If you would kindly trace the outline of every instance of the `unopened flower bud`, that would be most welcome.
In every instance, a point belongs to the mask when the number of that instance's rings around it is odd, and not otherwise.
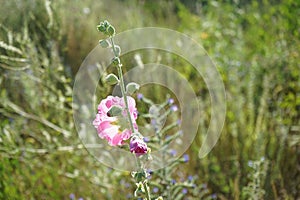
[[[105,79],[106,83],[111,84],[109,85],[113,85],[119,82],[119,81],[118,77],[114,74],[110,74],[106,76]]]
[[[97,30],[100,32],[105,32],[106,31],[106,27],[102,24],[104,23],[99,23],[101,24],[97,26]]]
[[[140,86],[139,84],[132,82],[130,83],[128,83],[126,87],[126,90],[127,94],[131,95],[138,90],[139,90]]]
[[[110,46],[109,42],[106,40],[99,40],[99,43],[101,47],[106,48]]]
[[[111,36],[113,36],[115,33],[115,28],[113,26],[109,25],[107,28],[107,30],[106,30],[108,35]]]
[[[121,50],[120,46],[116,45],[115,46],[115,51],[117,55],[115,55],[119,57],[121,54]]]
[[[107,28],[110,24],[107,20],[105,20],[102,22],[105,27]]]
[[[112,59],[112,63],[116,66],[120,64],[121,61],[120,60],[118,57],[116,57]]]

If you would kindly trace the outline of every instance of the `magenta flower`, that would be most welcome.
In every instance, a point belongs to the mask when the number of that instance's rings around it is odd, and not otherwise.
[[[137,137],[132,137],[131,141],[130,142],[130,150],[131,152],[136,154],[136,156],[140,156],[147,153],[147,144],[143,141],[144,140]]]
[[[93,123],[94,126],[97,130],[99,137],[108,141],[108,144],[112,146],[123,145],[124,141],[130,138],[133,132],[130,129],[129,122],[125,108],[124,99],[120,97],[114,96],[108,96],[107,98],[102,100],[98,106],[98,111],[94,120]],[[135,100],[131,97],[128,96],[127,98],[130,116],[135,130],[137,131],[138,127],[136,123],[137,116],[137,112]],[[107,113],[113,106],[120,106],[123,110],[121,116],[111,116]]]

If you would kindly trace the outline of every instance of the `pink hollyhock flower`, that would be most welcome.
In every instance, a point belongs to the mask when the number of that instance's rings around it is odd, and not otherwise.
[[[147,144],[141,139],[137,137],[135,137],[133,136],[130,142],[130,150],[133,154],[134,153],[138,156],[140,156],[147,153]]]
[[[123,145],[123,141],[129,139],[133,133],[130,129],[129,122],[125,108],[125,103],[123,98],[115,96],[108,96],[107,98],[102,100],[98,106],[98,111],[94,120],[93,123],[94,126],[97,130],[99,137],[108,141],[108,144],[112,146]],[[137,115],[137,111],[135,101],[131,96],[127,96],[128,105],[131,119],[135,130],[137,131],[138,127],[136,123]],[[108,112],[112,106],[118,106],[124,109],[121,116],[109,116]]]

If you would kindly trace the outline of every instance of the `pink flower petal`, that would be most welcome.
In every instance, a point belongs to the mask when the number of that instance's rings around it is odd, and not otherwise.
[[[123,127],[124,130],[119,130],[121,126],[121,123],[119,126],[118,121],[118,117],[109,117],[107,114],[111,107],[115,105],[120,106],[124,108],[124,112],[123,113],[124,117],[127,117],[127,112],[125,111],[125,103],[123,98],[111,96],[106,97],[108,98],[102,100],[98,106],[98,112],[93,122],[94,127],[97,129],[98,134],[100,138],[105,139],[106,139],[111,146],[113,146],[122,145],[124,140],[128,140],[131,136],[132,135],[132,131],[127,128]],[[127,97],[130,116],[135,130],[138,130],[138,127],[136,123],[137,116],[137,112],[135,100],[131,97],[129,96]]]

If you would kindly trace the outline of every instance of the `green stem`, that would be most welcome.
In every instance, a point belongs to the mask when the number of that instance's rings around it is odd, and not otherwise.
[[[145,190],[146,194],[146,198],[149,200],[151,200],[151,198],[150,193],[148,189],[149,189],[148,186],[147,182],[145,182],[144,185]]]
[[[149,189],[148,191],[149,187],[148,189],[147,178],[147,176],[145,181],[143,181],[144,189],[145,187],[146,198],[147,200],[151,200],[151,195]],[[140,170],[144,171],[142,170],[144,170],[139,159],[136,157],[136,162],[139,169]]]
[[[125,86],[122,71],[122,64],[120,63],[119,62],[117,67],[118,71],[118,75],[120,80],[120,86],[122,95],[124,99],[126,112],[127,112],[127,116],[129,120],[130,128],[132,132],[133,133],[134,133],[134,129],[131,117],[129,110],[128,102],[125,90]],[[150,192],[148,187],[147,182],[144,182],[143,184],[144,186],[147,200],[151,200],[151,197]],[[113,51],[115,58],[118,58],[118,55],[115,49],[115,45],[114,42],[113,37],[110,37],[110,39],[112,46]],[[141,166],[140,162],[137,157],[137,163],[138,167],[142,169],[143,170]]]
[[[134,129],[131,117],[129,110],[128,102],[127,97],[125,91],[125,86],[123,77],[122,72],[122,65],[120,62],[117,67],[118,71],[118,75],[120,80],[120,86],[122,95],[124,99],[125,104],[125,108],[127,115],[127,116],[129,120],[130,128],[132,132],[133,133],[134,133]],[[114,55],[116,59],[118,57],[117,53],[115,49],[115,46],[114,41],[112,37],[110,37],[110,42],[111,40],[112,47],[114,54]]]

